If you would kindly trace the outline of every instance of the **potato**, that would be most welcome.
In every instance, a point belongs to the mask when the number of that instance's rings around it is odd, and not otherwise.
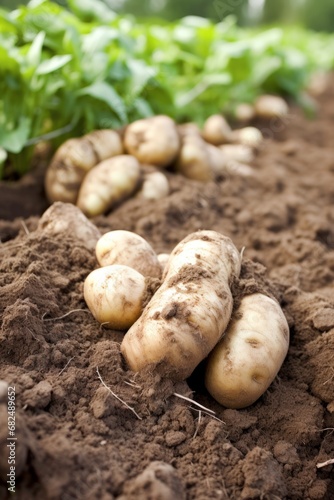
[[[158,260],[160,264],[162,271],[163,272],[168,262],[170,255],[171,254],[165,253],[161,253],[157,255]]]
[[[247,145],[253,147],[257,147],[261,144],[263,140],[263,136],[260,130],[255,127],[245,127],[245,128],[233,130],[230,137],[230,142],[233,143],[242,144]]]
[[[205,384],[210,394],[222,405],[229,408],[243,408],[252,404],[265,392],[276,376],[288,352],[289,340],[289,328],[285,317],[278,303],[275,300],[259,293],[243,297],[240,306],[232,317],[231,322],[224,336],[211,353],[208,360],[205,377]]]
[[[217,146],[225,143],[230,141],[230,136],[232,131],[230,126],[226,120],[222,115],[217,114],[209,117],[206,121],[204,125],[202,134],[205,140],[210,143]]]
[[[63,238],[67,236],[74,238],[82,245],[88,249],[94,251],[101,234],[97,227],[82,213],[80,209],[69,203],[55,202],[46,210],[40,219],[37,227],[37,231],[41,231],[51,237],[59,237]]]
[[[219,176],[222,174],[226,173],[226,161],[227,159],[225,155],[221,150],[221,149],[211,144],[207,144],[207,150],[209,155],[211,167],[215,177]]]
[[[96,216],[105,213],[116,205],[130,196],[134,193],[139,183],[141,176],[140,166],[137,160],[133,156],[127,155],[121,155],[105,160],[89,171],[82,183],[77,202],[77,206],[89,217]]]
[[[248,122],[252,120],[255,116],[255,111],[254,106],[248,103],[240,103],[240,104],[236,106],[234,113],[236,119],[240,122]]]
[[[84,297],[88,307],[96,320],[107,327],[116,330],[126,330],[138,319],[142,312],[144,304],[147,299],[147,289],[145,277],[135,270],[127,266],[121,265],[112,265],[93,270],[87,277],[84,283]]]
[[[272,95],[261,95],[255,102],[254,107],[256,116],[260,118],[267,119],[283,116],[285,116],[288,114],[289,110],[288,106],[284,99],[278,96]]]
[[[146,277],[161,278],[162,270],[157,256],[152,248],[146,240],[137,234],[129,231],[121,230],[115,230],[106,233],[100,238],[96,245],[96,256],[98,261],[101,266],[109,266],[115,264],[119,264],[128,266],[139,272]]]
[[[226,175],[233,175],[241,177],[249,177],[253,175],[254,175],[254,169],[250,166],[244,163],[243,163],[230,159],[231,160],[227,160],[224,169],[223,173]]]
[[[99,130],[90,133],[80,138],[69,139],[60,146],[53,157],[46,173],[45,180],[45,189],[47,197],[50,203],[57,201],[69,202],[75,204],[77,200],[79,190],[82,182],[87,172],[100,162],[105,159],[113,156],[122,154],[123,150],[122,142],[118,133],[112,130]]]
[[[126,128],[124,138],[124,144],[127,152],[136,157],[142,163],[146,163],[160,167],[165,167],[172,163],[179,151],[180,147],[180,139],[175,122],[167,116],[161,115],[149,118],[135,121]]]
[[[155,172],[145,173],[144,176],[142,185],[136,196],[139,198],[150,200],[157,200],[165,197],[169,195],[170,190],[169,186],[169,182],[166,176],[162,172],[156,171]]]
[[[238,162],[244,163],[248,163],[253,161],[255,156],[253,149],[249,146],[242,144],[230,144],[226,145],[221,145],[219,148],[225,156],[227,160],[234,160]]]
[[[209,152],[207,143],[201,138],[195,135],[187,135],[183,138],[180,153],[175,164],[175,170],[188,178],[204,182],[214,181],[215,173],[213,168],[212,157]]]
[[[240,272],[241,256],[229,238],[214,231],[199,231],[189,235],[174,248],[164,272],[162,284],[144,310],[142,315],[127,332],[121,345],[121,350],[130,368],[134,371],[139,371],[149,366],[170,377],[181,380],[189,376],[200,361],[204,359],[216,344],[225,330],[231,316],[233,301],[230,287]]]
[[[197,124],[191,122],[185,123],[176,126],[181,140],[186,136],[190,136],[189,135],[198,137],[202,137],[201,131]]]

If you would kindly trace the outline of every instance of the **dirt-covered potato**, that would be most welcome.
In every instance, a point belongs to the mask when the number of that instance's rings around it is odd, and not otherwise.
[[[168,262],[170,255],[171,254],[165,253],[160,253],[162,254],[158,254],[157,257],[162,269],[162,271],[164,271]]]
[[[77,206],[89,217],[99,215],[107,212],[116,205],[130,196],[134,193],[139,183],[141,176],[140,165],[135,157],[128,155],[121,155],[105,160],[89,171],[83,181],[78,195]]]
[[[106,159],[123,153],[123,146],[119,134],[112,130],[98,130],[85,135],[80,138],[69,139],[60,146],[53,157],[47,170],[45,178],[45,189],[47,197],[50,203],[57,201],[69,202],[75,204],[77,200],[79,190],[86,173],[100,162]]]
[[[153,249],[146,240],[136,233],[124,230],[115,230],[106,233],[99,239],[96,245],[96,256],[98,261],[101,266],[107,266],[115,264],[119,264],[128,266],[136,270],[146,277],[161,278],[162,270],[157,256]]]
[[[160,167],[165,167],[171,164],[178,154],[180,147],[180,139],[175,122],[167,116],[163,115],[160,115],[149,118],[135,121],[126,128],[124,136],[124,145],[127,152],[137,158],[139,162],[154,165]]]
[[[230,136],[232,131],[230,126],[226,120],[222,115],[217,114],[209,117],[204,124],[202,133],[203,137],[207,142],[216,146],[226,143],[230,142]]]
[[[259,293],[243,297],[240,306],[235,313],[224,336],[210,354],[208,361],[205,378],[205,383],[209,392],[219,403],[229,408],[241,408],[251,405],[262,395],[273,381],[282,365],[288,351],[289,341],[289,328],[285,317],[278,303],[275,300]]]
[[[147,296],[147,287],[145,277],[135,270],[127,266],[121,265],[112,265],[93,270],[87,277],[84,283],[84,297],[88,307],[96,320],[100,323],[109,328],[117,330],[126,330],[138,319],[142,312]]]
[[[101,236],[101,234],[97,227],[90,221],[86,217],[79,208],[70,203],[55,202],[46,210],[40,219],[36,230],[53,237],[63,237],[68,236],[77,240],[84,246],[90,250],[94,250],[97,242]]]
[[[188,236],[174,248],[164,272],[162,284],[144,310],[141,316],[125,335],[121,346],[121,350],[130,368],[135,371],[139,371],[150,365],[161,373],[177,379],[186,379],[198,364],[203,360],[218,342],[226,328],[231,316],[233,301],[230,287],[240,272],[241,256],[230,239],[214,231],[198,231]]]

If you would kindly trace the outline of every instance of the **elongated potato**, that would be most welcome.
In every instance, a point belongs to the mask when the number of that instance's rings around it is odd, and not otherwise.
[[[163,115],[158,115],[153,117],[135,121],[126,128],[124,138],[124,144],[127,151],[138,159],[142,163],[146,163],[160,167],[164,167],[172,163],[179,151],[180,145],[180,139],[175,122],[167,116]]]
[[[121,265],[112,265],[93,270],[87,277],[84,283],[84,298],[91,312],[97,321],[109,328],[117,330],[126,330],[138,319],[141,314],[147,295],[147,289],[145,277],[130,267]]]
[[[140,167],[138,161],[133,156],[127,155],[121,155],[105,160],[89,171],[82,183],[79,193],[77,205],[88,217],[91,217],[105,213],[113,207],[130,196],[137,188],[141,175]]]
[[[188,236],[176,246],[170,257],[163,275],[164,281],[144,310],[140,318],[126,333],[121,346],[121,350],[130,368],[135,371],[140,371],[149,365],[164,374],[176,379],[184,379],[190,375],[194,369],[208,354],[216,344],[225,330],[231,316],[233,301],[230,287],[234,279],[240,273],[241,259],[239,252],[228,237],[214,231],[198,231]]]
[[[162,273],[162,269],[157,256],[153,249],[146,240],[139,235],[130,231],[120,230],[116,230],[105,233],[99,240],[96,245],[96,256],[98,261],[101,266],[109,266],[115,264],[125,265],[134,269],[147,277],[160,278]]]
[[[274,300],[260,293],[243,297],[240,306],[236,312],[224,336],[210,354],[206,370],[205,385],[212,396],[221,404],[229,408],[243,408],[252,404],[262,395],[273,381],[282,365],[288,351],[289,341],[289,328],[285,317],[278,303]]]
[[[80,138],[69,139],[60,146],[53,157],[46,173],[45,180],[45,189],[47,197],[50,203],[57,201],[68,202],[75,204],[77,200],[79,190],[86,173],[100,162],[110,157],[122,154],[123,150],[122,142],[118,133],[112,130],[98,130],[90,133]]]

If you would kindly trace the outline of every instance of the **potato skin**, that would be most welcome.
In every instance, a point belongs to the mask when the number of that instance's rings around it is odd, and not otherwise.
[[[122,154],[123,150],[122,142],[118,133],[112,130],[97,130],[78,138],[69,139],[62,144],[55,153],[47,170],[45,178],[45,189],[47,197],[50,203],[57,201],[67,202],[75,204],[81,184],[87,172],[97,164],[105,159],[113,156]]]
[[[188,178],[203,182],[213,181],[215,177],[214,167],[211,155],[208,148],[208,144],[199,136],[190,134],[184,136],[182,140],[182,145],[175,164],[175,170]]]
[[[217,114],[209,117],[204,124],[202,135],[207,142],[213,145],[218,146],[227,142],[229,142],[232,130],[230,126],[226,120],[222,115]]]
[[[180,139],[175,122],[170,117],[163,115],[158,115],[153,117],[135,121],[126,128],[124,138],[124,144],[126,151],[137,158],[142,163],[146,163],[160,167],[165,167],[173,161],[178,153],[180,146]]]
[[[71,203],[55,202],[45,211],[39,221],[37,230],[52,237],[57,237],[64,238],[66,235],[76,239],[78,243],[84,246],[90,251],[94,251],[97,243],[101,236],[101,234],[97,227],[81,212],[82,211]]]
[[[288,352],[289,340],[289,328],[285,317],[278,303],[274,300],[260,293],[256,293],[243,298],[239,307],[234,315],[228,328],[223,337],[211,353],[208,359],[205,377],[205,385],[210,394],[221,404],[226,407],[238,409],[251,405],[264,393],[275,378]]]
[[[138,186],[141,177],[141,173],[139,163],[133,156],[127,155],[120,155],[105,160],[89,171],[82,183],[77,201],[77,205],[83,212],[86,216],[91,217],[105,213],[117,204],[132,195]]]
[[[267,119],[278,117],[286,116],[289,112],[289,108],[285,100],[279,96],[273,95],[261,95],[256,101],[254,106],[255,110],[256,116],[260,118]]]
[[[137,320],[141,313],[147,294],[146,280],[142,275],[130,267],[121,265],[111,265],[92,271],[87,277],[84,283],[84,298],[92,314],[98,322],[109,328],[117,330],[126,330]]]
[[[167,178],[163,173],[159,171],[147,173],[144,174],[143,182],[141,188],[137,194],[137,197],[149,200],[158,200],[168,196],[170,191],[169,182]]]
[[[105,233],[98,241],[96,245],[96,256],[98,261],[101,266],[107,266],[115,264],[125,265],[130,267],[141,273],[144,277],[160,278],[162,273],[162,269],[157,256],[152,248],[146,240],[137,234],[129,231],[121,230],[116,230]]]
[[[230,286],[234,279],[240,273],[241,257],[230,239],[214,231],[198,231],[190,235],[176,246],[169,259],[163,275],[163,283],[144,310],[142,315],[126,334],[121,345],[121,350],[130,368],[137,372],[150,365],[161,373],[179,380],[187,378],[198,364],[204,359],[216,344],[225,330],[231,315],[233,302]]]

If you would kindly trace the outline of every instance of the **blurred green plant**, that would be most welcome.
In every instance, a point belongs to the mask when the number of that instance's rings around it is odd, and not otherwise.
[[[139,22],[132,16],[118,16],[101,0],[68,0],[69,11],[48,0],[32,0],[28,6],[23,6],[11,12],[0,10],[0,162],[1,167],[0,176],[21,175],[28,170],[35,145],[42,140],[52,140],[55,147],[70,136],[77,136],[97,128],[118,128],[138,118],[160,113],[169,114],[179,121],[193,120],[201,124],[208,115],[221,111],[230,112],[238,102],[252,102],[259,93],[276,92],[298,99],[311,73],[319,68],[328,69],[334,67],[334,38],[327,35],[310,33],[300,28],[272,28],[264,31],[238,28],[232,16],[217,24],[201,17],[189,16],[173,23],[155,21]]]

